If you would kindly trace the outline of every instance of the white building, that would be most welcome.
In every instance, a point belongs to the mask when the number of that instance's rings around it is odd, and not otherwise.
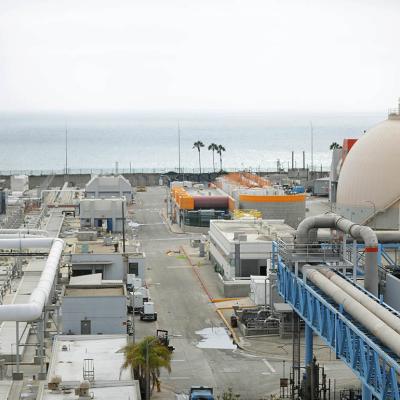
[[[74,392],[80,385],[83,380],[89,382],[89,397],[98,400],[127,400],[125,399],[136,400],[140,399],[139,383],[134,380],[129,369],[121,369],[124,359],[124,354],[120,350],[127,345],[127,335],[86,335],[82,336],[67,335],[63,336],[56,336],[53,346],[51,360],[49,366],[48,381],[41,381],[36,400],[67,400],[78,399]],[[66,390],[57,390],[57,386],[52,390],[47,384],[54,380],[61,380],[60,385]]]
[[[115,198],[120,198],[125,197],[129,203],[132,201],[134,192],[132,187],[130,183],[126,178],[121,175],[115,176],[114,175],[108,176],[96,175],[86,184],[85,191],[87,198],[99,198],[103,199],[117,197]]]
[[[272,241],[280,239],[288,243],[293,243],[295,230],[288,225],[284,224],[282,220],[269,220],[243,219],[241,220],[212,220],[210,224],[210,229],[209,233],[210,241],[209,255],[221,277],[221,282],[223,286],[223,292],[228,297],[241,296],[239,295],[247,296],[249,292],[250,282],[250,276],[255,275],[260,276],[264,276],[268,275],[269,266],[272,250]]]
[[[80,217],[81,227],[102,228],[110,232],[122,232],[123,224],[123,213],[126,213],[124,202],[124,200],[120,198],[115,198],[111,199],[80,199]]]
[[[65,289],[61,306],[63,333],[66,334],[81,335],[85,334],[89,335],[94,334],[122,334],[126,333],[127,327],[127,304],[125,286],[122,284],[105,284],[101,283],[100,285],[93,284],[77,285],[68,285]]]

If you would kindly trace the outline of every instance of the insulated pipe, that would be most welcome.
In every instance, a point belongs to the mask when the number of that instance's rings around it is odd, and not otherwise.
[[[341,277],[333,271],[327,268],[318,268],[318,271],[358,302],[383,321],[399,334],[400,334],[400,318],[378,303],[372,299],[345,279]]]
[[[309,244],[309,234],[311,230],[321,228],[334,228],[351,235],[355,239],[360,238],[365,242],[365,288],[374,295],[378,297],[378,285],[379,281],[378,276],[377,260],[378,244],[377,236],[371,228],[357,224],[345,218],[335,214],[326,214],[318,216],[310,217],[303,220],[299,225],[296,232],[296,244]]]
[[[43,237],[42,235],[28,234],[23,233],[21,234],[1,234],[0,236],[0,240],[7,239],[27,238],[34,238]]]
[[[23,228],[21,229],[0,229],[0,235],[7,234],[7,235],[12,234],[26,234],[30,235],[47,237],[49,233],[45,230]]]
[[[319,272],[318,270],[312,269],[303,269],[303,273],[305,273],[307,278],[320,288],[323,292],[329,296],[338,304],[342,305],[345,311],[351,315],[380,340],[398,356],[400,357],[400,335],[394,330],[361,304]]]
[[[45,266],[41,275],[37,286],[32,292],[28,303],[22,304],[16,304],[0,305],[0,321],[33,321],[41,317],[44,306],[46,305],[50,295],[57,272],[64,245],[64,241],[60,239],[46,238],[28,238],[26,239],[8,239],[0,240],[0,248],[15,249],[42,248],[46,248],[51,247]]]
[[[377,237],[379,243],[400,243],[400,231],[390,231],[374,230],[375,233]],[[318,231],[318,235],[317,237],[319,241],[327,241],[332,239],[332,237],[331,232],[322,231]],[[356,240],[360,241],[361,240],[360,236],[359,238],[352,238],[351,242],[352,240]],[[350,241],[349,239],[348,242],[350,242]]]

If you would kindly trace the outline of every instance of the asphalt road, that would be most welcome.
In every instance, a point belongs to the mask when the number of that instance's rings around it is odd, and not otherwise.
[[[147,335],[154,335],[157,328],[168,330],[171,336],[171,343],[175,348],[171,374],[162,373],[162,382],[175,393],[185,392],[193,385],[202,385],[211,386],[219,393],[231,387],[235,393],[241,394],[241,399],[260,399],[277,390],[282,369],[281,363],[269,359],[246,354],[240,350],[212,349],[197,348],[201,337],[195,332],[207,328],[224,327],[223,323],[216,313],[214,305],[208,299],[186,259],[177,254],[167,255],[169,251],[178,250],[180,245],[184,243],[189,244],[189,235],[172,233],[161,217],[161,209],[164,205],[165,188],[148,188],[147,192],[137,194],[134,221],[142,224],[138,230],[138,237],[146,254],[147,261],[146,280],[158,314],[158,322],[142,322],[135,318],[136,334],[137,339]]]

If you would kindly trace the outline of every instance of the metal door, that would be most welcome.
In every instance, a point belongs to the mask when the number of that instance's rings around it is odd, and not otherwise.
[[[84,335],[90,335],[91,333],[91,320],[82,320],[81,323],[81,334]]]

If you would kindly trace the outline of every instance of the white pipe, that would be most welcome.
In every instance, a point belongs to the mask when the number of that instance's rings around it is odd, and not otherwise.
[[[8,239],[0,240],[0,248],[16,249],[39,248],[46,248],[51,247],[45,266],[41,275],[37,286],[32,292],[28,303],[22,304],[18,304],[0,305],[0,321],[33,321],[41,317],[44,306],[46,305],[50,295],[57,272],[59,263],[62,255],[64,244],[63,240],[56,238],[29,238],[25,239]]]
[[[26,234],[38,236],[42,236],[46,237],[48,236],[48,232],[46,230],[32,229],[27,228],[23,228],[21,229],[0,229],[0,235],[7,234]]]
[[[333,271],[327,268],[318,268],[318,271],[322,274],[332,282],[338,286],[354,299],[383,321],[399,334],[400,334],[400,318],[395,315],[387,309],[372,299],[360,290],[350,283],[341,277]]]
[[[29,234],[25,234],[23,233],[21,234],[1,234],[0,236],[0,240],[7,239],[28,238],[35,238],[44,237],[41,235]]]
[[[303,271],[310,280],[337,303],[343,306],[344,310],[354,317],[358,321],[367,329],[378,338],[389,348],[400,357],[400,335],[384,322],[344,291],[315,269],[308,269],[304,268]]]

